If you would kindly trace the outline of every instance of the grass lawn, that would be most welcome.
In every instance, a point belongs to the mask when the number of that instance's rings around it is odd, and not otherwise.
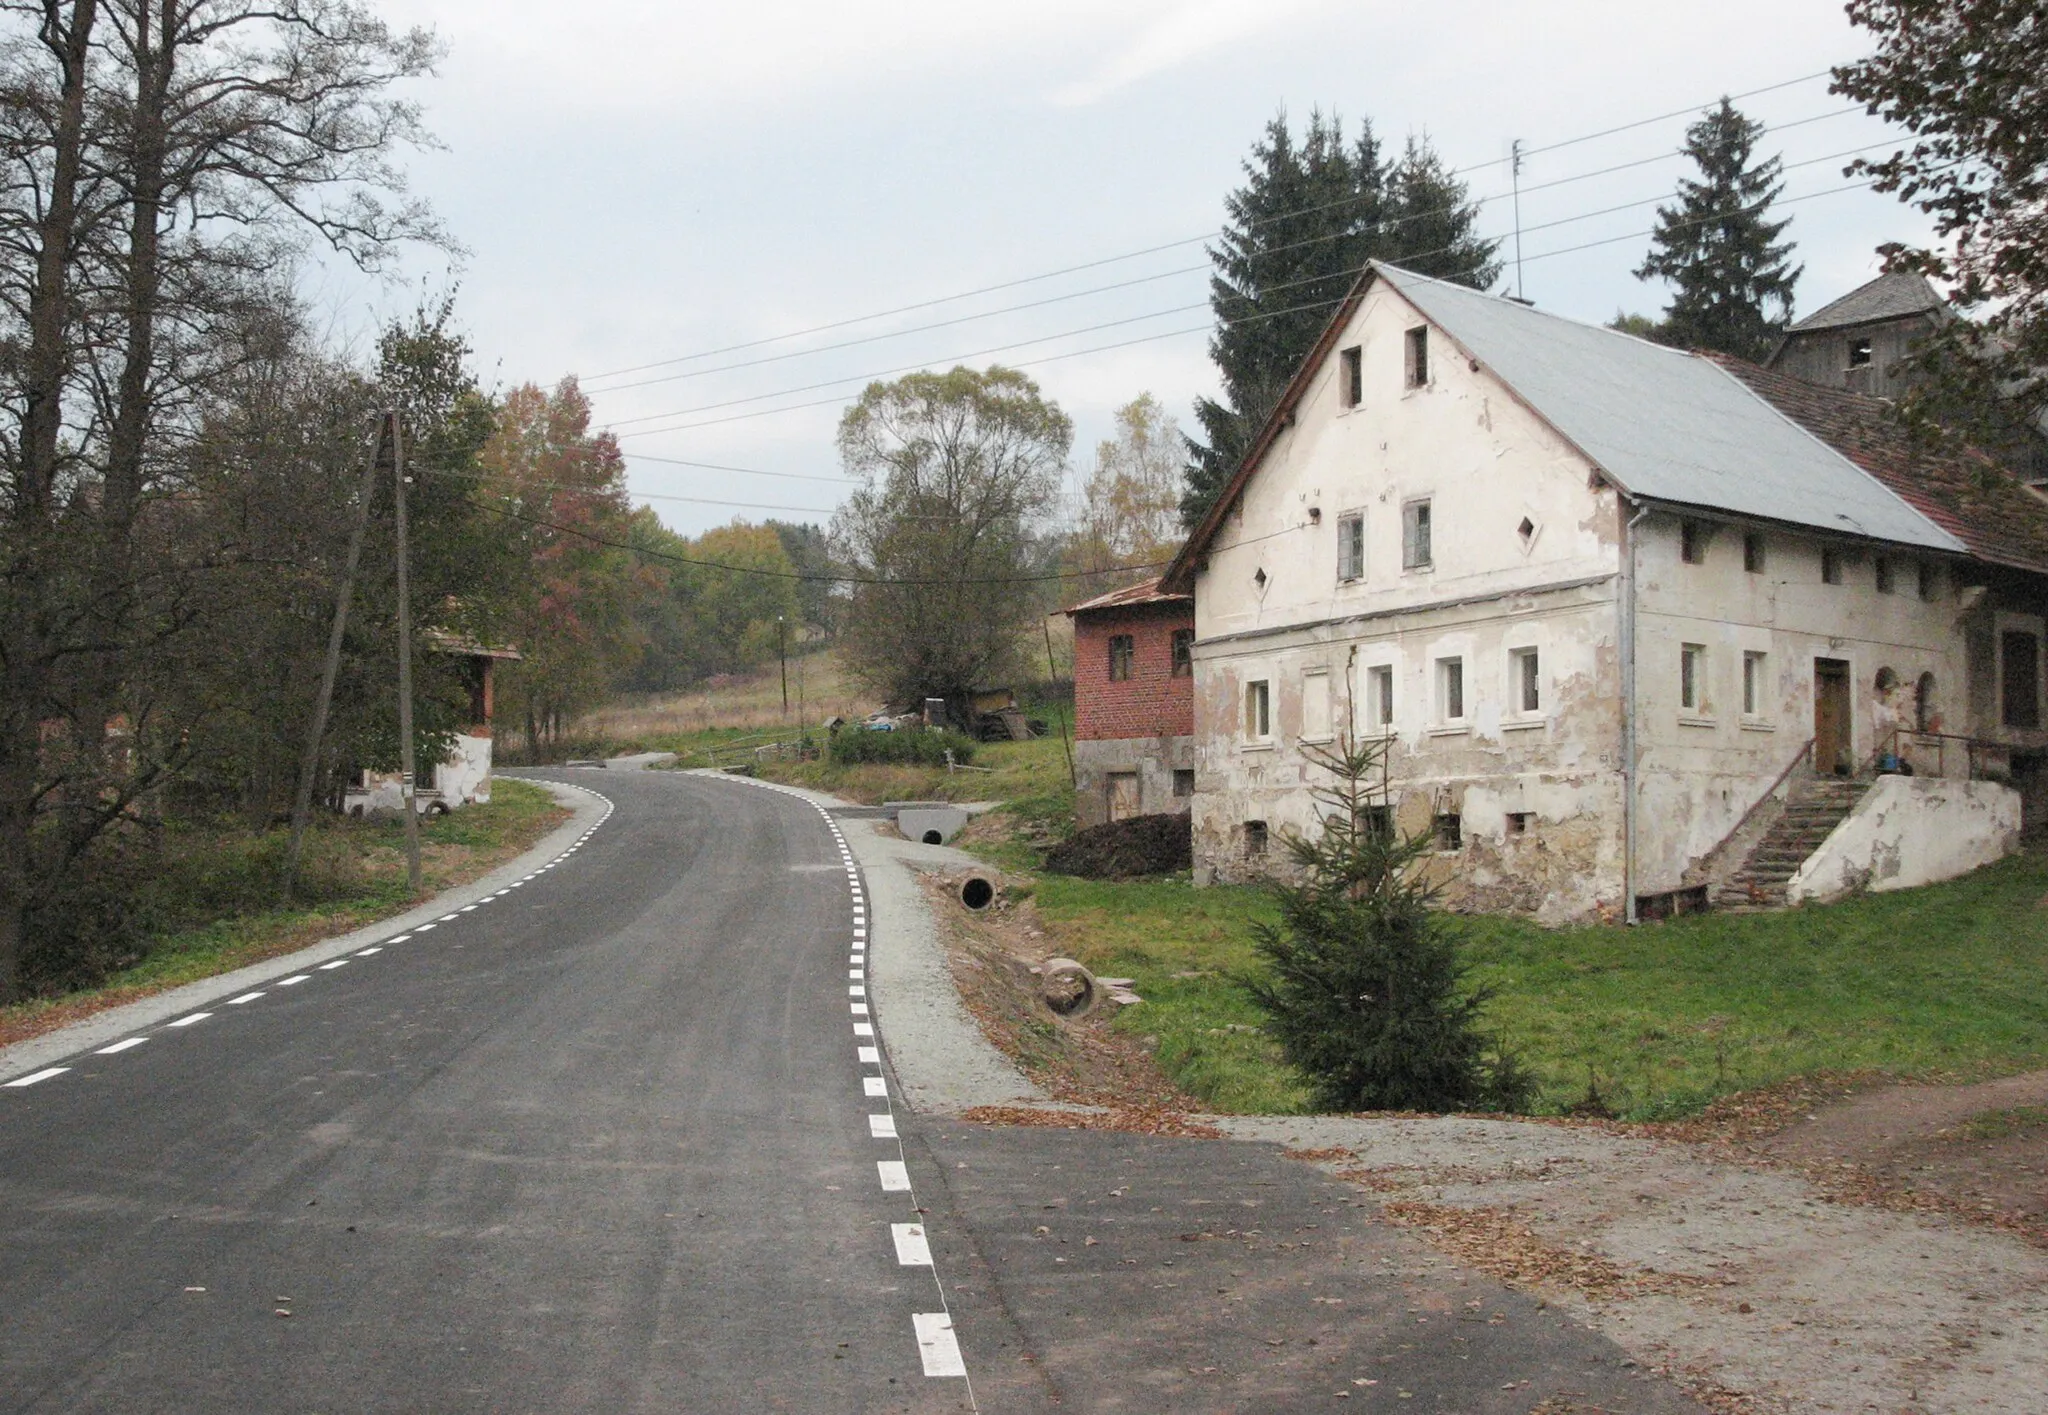
[[[328,818],[308,833],[302,872],[308,900],[290,908],[277,905],[275,889],[287,832],[224,827],[179,829],[164,840],[150,879],[132,902],[143,931],[145,955],[95,987],[0,1008],[0,1045],[24,1039],[111,1006],[282,954],[409,909],[401,820],[364,821]],[[528,848],[569,815],[546,790],[532,783],[501,777],[493,781],[492,802],[422,820],[422,874],[427,895],[474,879]]]
[[[1586,1097],[1590,1085],[1619,1116],[1641,1120],[1691,1115],[1719,1095],[1818,1071],[1877,1071],[1912,1077],[1981,1076],[2048,1064],[2048,910],[2035,907],[2048,891],[2048,861],[2015,858],[1948,884],[1778,913],[1692,916],[1656,925],[1548,930],[1508,918],[1462,918],[1475,980],[1497,989],[1487,1015],[1542,1078],[1541,1111],[1559,1111]],[[1257,1027],[1260,1016],[1236,978],[1255,966],[1248,926],[1269,913],[1265,898],[1253,888],[1194,889],[1180,880],[1109,884],[1046,876],[1035,890],[1040,911],[1072,954],[1101,972],[1132,977],[1145,1002],[1117,1024],[1158,1039],[1157,1057],[1178,1084],[1219,1111],[1271,1112],[1297,1109],[1304,1095]]]

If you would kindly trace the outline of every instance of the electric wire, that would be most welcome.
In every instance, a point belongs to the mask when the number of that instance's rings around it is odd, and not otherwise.
[[[588,375],[591,382],[750,349],[856,325],[1073,274],[1212,239],[1220,233],[1214,229],[1201,234],[955,293],[774,335]],[[1722,100],[1717,97],[1706,102],[1522,151],[1525,157],[1558,150],[1695,113]],[[1778,91],[1832,75],[1832,70],[1824,70],[1722,97],[1735,101]],[[1260,225],[1346,203],[1340,202],[1270,215],[1253,224]],[[1496,165],[1498,159],[1454,169],[1448,175],[1461,176]],[[1861,105],[1853,105],[1840,112],[1859,111]]]

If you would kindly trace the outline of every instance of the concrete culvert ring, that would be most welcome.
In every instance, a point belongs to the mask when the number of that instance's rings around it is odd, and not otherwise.
[[[1100,995],[1095,979],[1086,967],[1072,959],[1056,958],[1047,961],[1041,970],[1042,994],[1048,1008],[1057,1015],[1068,1018],[1082,1017],[1092,1011]]]
[[[979,911],[985,909],[993,902],[995,891],[993,884],[986,878],[977,875],[970,876],[962,882],[959,891],[961,902],[971,910]]]
[[[922,843],[928,845],[941,845],[945,842],[942,833],[936,829],[928,829],[923,833]]]

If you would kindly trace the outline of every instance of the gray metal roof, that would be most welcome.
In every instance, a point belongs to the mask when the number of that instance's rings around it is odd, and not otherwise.
[[[1804,333],[1893,319],[1916,314],[1930,314],[1940,318],[1949,314],[1946,304],[1922,275],[1901,273],[1882,275],[1842,296],[1789,326],[1788,333]]]
[[[1637,498],[1707,509],[1926,548],[1960,552],[1966,547],[1881,483],[1797,425],[1709,359],[1381,264],[1378,274],[1510,387],[1627,493]]]

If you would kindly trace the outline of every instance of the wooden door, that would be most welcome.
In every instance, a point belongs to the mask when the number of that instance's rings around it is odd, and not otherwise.
[[[1139,777],[1137,773],[1111,773],[1108,777],[1108,820],[1112,822],[1140,815],[1140,796]]]
[[[1817,658],[1815,663],[1814,726],[1814,769],[1821,774],[1851,775],[1854,771],[1850,666],[1846,661]]]

